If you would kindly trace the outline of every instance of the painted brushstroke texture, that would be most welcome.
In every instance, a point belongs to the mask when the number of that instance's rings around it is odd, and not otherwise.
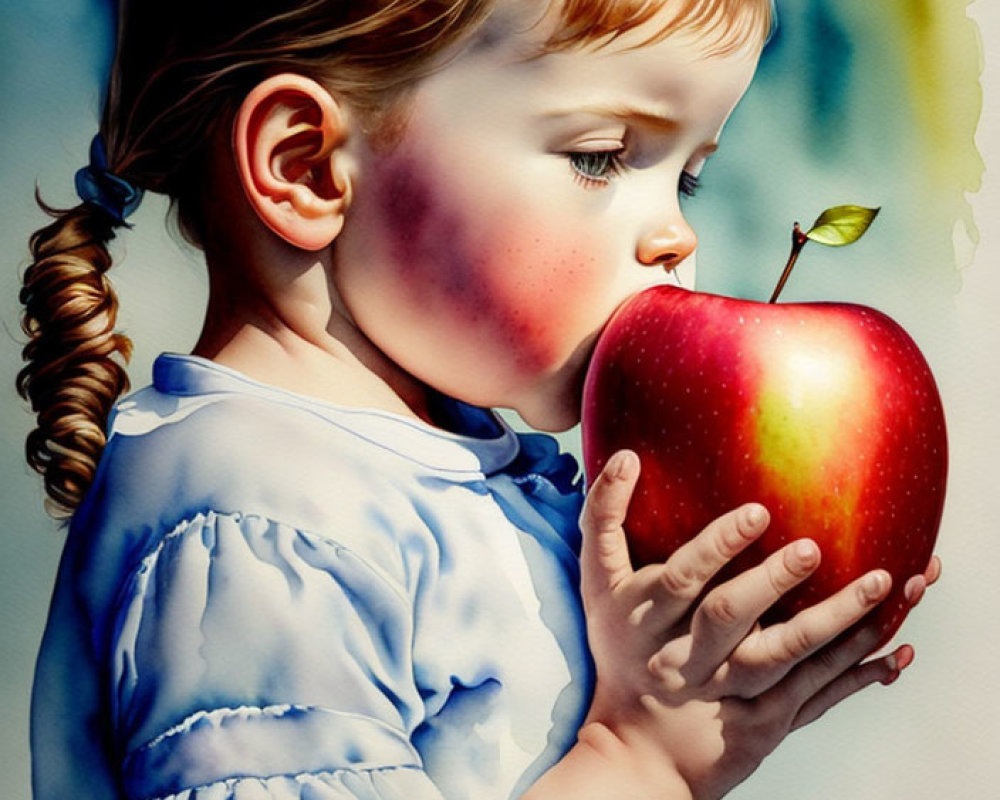
[[[956,441],[956,484],[943,535],[946,578],[907,627],[918,650],[918,666],[893,690],[837,711],[808,734],[793,738],[736,796],[739,800],[823,796],[876,800],[887,797],[993,796],[990,761],[1000,743],[994,712],[1000,697],[987,681],[998,652],[977,640],[1000,601],[993,567],[998,559],[989,500],[995,486],[997,359],[995,265],[1000,245],[990,223],[1000,212],[996,189],[986,200],[969,197],[980,185],[984,167],[973,137],[983,102],[979,79],[984,57],[1000,51],[1000,18],[995,0],[980,0],[970,6],[988,38],[986,48],[963,0],[778,0],[783,20],[749,96],[732,120],[721,150],[704,174],[704,190],[686,206],[701,236],[700,285],[705,289],[765,298],[782,270],[793,220],[808,222],[826,206],[846,202],[884,207],[870,235],[846,254],[810,246],[785,294],[786,299],[841,299],[877,305],[903,321],[942,375]],[[9,388],[0,395],[0,501],[6,530],[0,540],[0,704],[7,711],[0,733],[0,797],[28,797],[27,722],[31,673],[63,538],[41,514],[41,485],[22,463],[23,439],[32,421],[9,385],[20,361],[16,292],[28,234],[45,220],[30,201],[36,184],[53,204],[73,203],[72,175],[83,163],[98,120],[101,81],[110,57],[109,0],[0,0],[0,235],[7,265],[0,273],[4,338],[0,361]],[[137,341],[133,378],[144,384],[155,352],[188,349],[194,341],[206,289],[196,260],[162,232],[163,204],[150,197],[115,250],[127,260],[113,275],[123,300],[122,325]],[[968,268],[977,235],[969,207],[976,200],[984,244],[974,268]],[[860,753],[849,771],[833,753]],[[997,124],[991,125],[993,166],[998,163]],[[993,110],[1000,85],[994,66]]]

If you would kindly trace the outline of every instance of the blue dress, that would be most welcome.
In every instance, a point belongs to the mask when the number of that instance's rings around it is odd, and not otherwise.
[[[275,389],[202,359],[164,354],[154,365],[154,384],[120,401],[95,483],[70,525],[36,674],[32,713],[34,798],[313,798],[507,798],[520,793],[571,746],[588,704],[594,681],[578,593],[579,494],[576,463],[544,435],[517,435],[488,412],[444,400],[453,433],[388,413],[338,407]]]

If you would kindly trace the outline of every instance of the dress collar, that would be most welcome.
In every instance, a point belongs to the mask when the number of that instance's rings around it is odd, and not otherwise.
[[[166,353],[157,358],[153,366],[153,385],[157,392],[177,398],[195,398],[203,401],[228,394],[250,395],[306,410],[373,442],[390,448],[404,457],[439,469],[481,472],[488,475],[506,468],[517,458],[520,448],[518,435],[492,411],[476,407],[439,395],[436,401],[436,410],[452,430],[436,427],[419,420],[386,411],[341,406],[292,392],[257,381],[231,368],[197,356]]]

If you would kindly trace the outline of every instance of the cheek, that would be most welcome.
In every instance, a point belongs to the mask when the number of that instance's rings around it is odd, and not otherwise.
[[[599,238],[552,209],[517,194],[516,188],[484,180],[481,189],[450,184],[446,176],[401,153],[383,161],[374,197],[386,254],[384,261],[394,273],[394,282],[405,289],[407,302],[422,311],[422,326],[435,328],[444,348],[459,358],[473,358],[486,347],[492,354],[499,351],[520,370],[532,373],[559,365],[603,319],[609,287],[602,277],[612,274],[607,254],[600,251]]]
[[[551,231],[537,231],[537,219],[514,220],[481,257],[491,262],[481,270],[483,303],[492,307],[497,335],[504,337],[520,364],[529,370],[556,366],[567,358],[594,326],[601,322],[602,296],[609,293],[602,277],[611,273],[599,252],[577,236],[566,236],[563,240]]]

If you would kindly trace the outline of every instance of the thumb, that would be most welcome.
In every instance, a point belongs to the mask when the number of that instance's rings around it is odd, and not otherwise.
[[[640,471],[640,462],[637,454],[629,450],[622,450],[613,454],[588,491],[580,522],[583,538],[581,554],[581,569],[584,582],[597,591],[613,588],[632,573],[632,569],[623,526],[631,497]]]

